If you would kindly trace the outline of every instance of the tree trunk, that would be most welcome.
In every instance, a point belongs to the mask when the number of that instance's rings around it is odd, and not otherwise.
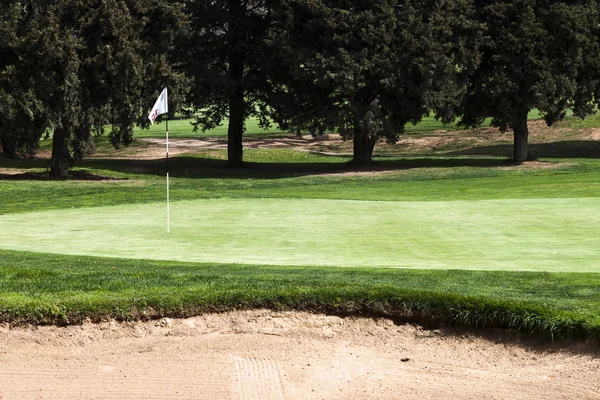
[[[94,138],[95,137],[91,134],[89,134],[86,141],[87,142],[87,146],[86,155],[91,155],[95,154],[97,150]]]
[[[515,163],[520,164],[528,159],[528,135],[527,116],[527,112],[521,113],[518,117],[512,124],[514,135],[514,152],[513,159]]]
[[[229,108],[228,143],[228,166],[234,168],[242,167],[243,162],[243,150],[242,137],[244,125],[244,98],[242,89],[238,88],[230,97]]]
[[[360,123],[355,121],[353,139],[353,163],[360,165],[366,165],[372,162],[372,156],[374,148],[375,141],[369,138],[368,132],[365,132]]]
[[[50,170],[50,177],[55,178],[68,178],[69,169],[71,164],[71,158],[68,145],[69,139],[68,132],[63,128],[57,128],[54,129],[52,148],[52,154]]]
[[[370,140],[366,134],[362,133],[358,137],[354,136],[354,142],[353,163],[361,165],[366,165],[372,162],[372,156],[374,147],[374,143]]]
[[[238,47],[241,43],[241,29],[239,21],[243,12],[240,0],[229,0],[230,21],[229,66],[229,76],[232,83],[232,89],[229,99],[228,151],[228,166],[234,168],[238,168],[242,166],[243,160],[243,150],[242,139],[245,117],[244,90],[242,86],[244,67],[243,61],[238,52]]]
[[[2,149],[2,154],[7,158],[16,158],[16,148],[14,145],[14,143],[7,138],[5,137],[0,137],[0,146]]]

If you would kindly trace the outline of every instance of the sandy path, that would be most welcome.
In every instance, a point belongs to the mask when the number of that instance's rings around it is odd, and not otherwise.
[[[389,320],[343,318],[292,312],[283,313],[259,310],[197,317],[184,320],[163,320],[144,323],[107,323],[68,327],[0,328],[0,399],[331,399],[396,398],[411,399],[438,398],[483,399],[600,399],[600,358],[581,352],[592,349],[592,344],[563,350],[526,346],[513,334],[489,334],[486,340],[472,331],[453,332],[425,331],[409,325],[396,326]]]

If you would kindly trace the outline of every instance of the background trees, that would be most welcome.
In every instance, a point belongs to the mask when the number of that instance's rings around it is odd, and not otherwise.
[[[354,138],[354,160],[360,163],[369,162],[377,138],[396,131],[402,126],[385,114],[382,95],[392,88],[394,58],[396,50],[394,36],[397,20],[394,10],[395,1],[331,1],[323,2],[317,1],[304,1],[293,5],[296,9],[292,27],[293,33],[289,35],[288,50],[282,63],[287,63],[295,72],[283,76],[283,80],[279,82],[276,105],[282,115],[281,119],[294,128],[318,127],[338,130],[344,138]]]
[[[51,176],[66,177],[70,166],[93,149],[93,135],[102,133],[104,126],[111,125],[110,141],[117,147],[131,143],[134,123],[146,124],[145,113],[161,87],[169,86],[171,105],[190,106],[197,114],[197,128],[209,130],[228,118],[228,166],[237,167],[243,164],[242,137],[246,118],[256,116],[265,127],[273,120],[290,131],[320,133],[331,129],[354,142],[354,162],[369,163],[376,143],[382,139],[393,144],[407,123],[416,122],[431,112],[446,123],[459,115],[466,126],[476,126],[489,116],[501,130],[513,129],[515,138],[514,158],[518,163],[527,159],[527,112],[537,107],[550,124],[562,118],[569,109],[581,117],[596,111],[600,96],[600,30],[598,0],[494,0],[473,2],[466,0],[218,0],[210,1],[114,0],[4,1],[0,16],[0,142],[4,157],[32,156],[41,136],[50,127],[53,131]]]
[[[134,122],[140,118],[156,91],[147,89],[148,83],[156,78],[163,56],[149,51],[154,49],[150,44],[160,44],[169,28],[175,26],[173,22],[165,23],[164,19],[170,17],[169,8],[162,9],[160,14],[154,12],[162,5],[155,1],[137,0],[126,1],[106,0],[92,0],[86,1],[63,0],[55,2],[35,1],[16,2],[4,13],[2,35],[9,39],[3,47],[2,84],[1,105],[8,115],[0,125],[3,141],[8,141],[9,155],[19,149],[26,153],[33,151],[43,131],[49,127],[53,128],[50,176],[65,178],[71,166],[93,149],[92,134],[102,133],[105,125],[112,124],[111,142],[117,147],[131,143]],[[164,77],[171,69],[166,68],[156,86],[166,83]],[[153,24],[164,27],[158,30],[149,31]]]
[[[277,38],[274,34],[273,0],[218,0],[209,2],[199,0],[187,2],[186,11],[190,18],[189,33],[182,42],[182,60],[185,73],[191,78],[190,101],[198,112],[197,127],[204,130],[219,126],[223,120],[228,117],[228,166],[237,168],[243,164],[242,135],[245,129],[245,121],[248,117],[257,116],[263,125],[268,124],[267,116],[269,112],[267,99],[271,86],[269,78],[269,70],[277,67],[269,63],[273,53],[278,51]]]
[[[42,18],[37,9],[28,2],[22,1],[2,3],[0,23],[0,139],[1,155],[12,158],[19,156],[24,157],[32,156],[37,148],[37,144],[48,125],[45,106],[37,96],[35,88],[38,83],[37,63],[43,61],[43,55],[37,53],[34,37],[39,37],[40,22]],[[22,63],[23,59],[30,59],[33,63]]]

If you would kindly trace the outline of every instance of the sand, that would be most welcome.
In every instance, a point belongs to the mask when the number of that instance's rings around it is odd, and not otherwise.
[[[122,323],[114,321],[65,327],[46,326],[0,327],[0,399],[363,399],[367,398],[412,399],[442,398],[470,399],[600,399],[600,356],[598,343],[557,343],[541,342],[510,331],[461,329],[426,330],[414,325],[396,325],[392,320],[349,317],[345,318],[299,312],[280,312],[257,310],[205,315],[187,319],[163,319],[155,321]]]

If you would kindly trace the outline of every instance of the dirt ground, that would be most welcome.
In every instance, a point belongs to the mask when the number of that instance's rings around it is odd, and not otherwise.
[[[391,156],[402,155],[444,154],[456,150],[464,150],[500,144],[512,145],[513,137],[511,132],[500,133],[496,128],[481,128],[477,130],[447,131],[437,131],[421,134],[401,135],[396,144],[390,145],[381,140],[375,147],[375,154]],[[290,134],[261,138],[249,136],[244,138],[244,148],[287,148],[325,155],[352,156],[352,141],[343,141],[338,134],[326,134],[315,137],[309,135],[299,136]],[[563,140],[567,136],[583,140],[600,140],[600,129],[576,130],[567,128],[547,127],[543,120],[533,120],[528,123],[530,136],[529,140],[530,144],[552,143]],[[117,150],[105,149],[96,153],[91,157],[118,159],[134,159],[151,160],[165,158],[165,139],[145,139],[137,140],[142,146]],[[169,152],[170,156],[201,152],[212,152],[210,155],[217,158],[226,158],[225,153],[217,151],[227,150],[227,138],[212,138],[192,139],[170,138],[169,143]],[[536,168],[536,165],[524,165],[528,168]]]
[[[296,312],[278,312],[258,310],[207,315],[182,320],[166,319],[148,322],[128,323],[109,322],[66,327],[0,327],[0,399],[350,399],[379,398],[426,399],[432,398],[475,399],[600,399],[600,355],[597,344],[540,344],[509,331],[445,330],[430,331],[410,325],[397,325],[386,319],[345,318]]]
[[[327,134],[314,138],[309,135],[300,136],[290,135],[272,138],[258,139],[250,137],[244,139],[244,148],[291,148],[298,150],[321,152],[329,147],[334,147],[338,150],[345,148],[351,149],[350,144],[344,143],[339,135]],[[193,153],[200,151],[223,150],[227,150],[227,138],[190,139],[169,138],[169,155],[172,156]],[[165,157],[165,139],[151,139],[139,139],[139,142],[145,144],[145,146],[126,153],[127,149],[116,154],[112,151],[107,154],[98,152],[95,157],[125,158],[136,159],[159,159]],[[338,151],[331,154],[339,155],[343,154]]]

